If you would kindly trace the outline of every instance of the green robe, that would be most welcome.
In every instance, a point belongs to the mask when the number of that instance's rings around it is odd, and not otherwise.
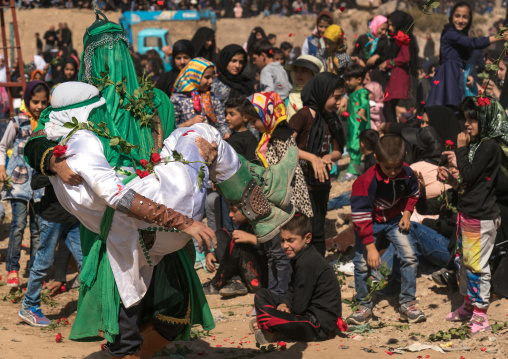
[[[362,155],[360,151],[360,143],[359,136],[360,132],[366,129],[370,129],[370,116],[369,93],[367,89],[363,88],[350,94],[347,109],[349,116],[347,120],[347,126],[348,130],[346,142],[348,152],[350,155],[350,162],[347,171],[352,174],[358,174],[357,170],[354,167],[354,165],[360,165]],[[365,113],[366,121],[362,120],[358,114],[359,109],[364,109]]]

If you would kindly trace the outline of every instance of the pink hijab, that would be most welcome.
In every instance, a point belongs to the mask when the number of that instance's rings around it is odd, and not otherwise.
[[[372,35],[374,35],[376,38],[377,36],[377,30],[379,26],[387,22],[387,18],[386,17],[382,15],[377,15],[379,16],[375,16],[371,22],[369,27],[370,27]]]

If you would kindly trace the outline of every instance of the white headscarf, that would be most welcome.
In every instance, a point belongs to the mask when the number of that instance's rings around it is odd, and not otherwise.
[[[43,71],[46,65],[46,61],[40,56],[39,55],[35,55],[33,56],[34,62],[34,64],[36,68],[36,70],[40,70]]]
[[[96,87],[85,83],[70,81],[59,85],[54,89],[51,100],[51,105],[53,110],[49,115],[49,120],[45,126],[45,131],[48,139],[56,141],[63,136],[67,136],[71,130],[62,126],[68,122],[72,122],[72,118],[75,117],[79,123],[87,123],[89,115],[92,110],[105,104],[105,100],[100,94]],[[58,109],[83,102],[97,98],[97,101],[87,104],[80,107],[63,110]]]
[[[1,83],[7,82],[7,77],[5,63],[4,64],[1,68],[0,66],[0,83]],[[4,60],[4,59],[3,55],[0,55],[0,59]]]

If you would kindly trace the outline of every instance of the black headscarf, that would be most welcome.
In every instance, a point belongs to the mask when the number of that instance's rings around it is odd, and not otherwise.
[[[248,39],[247,44],[247,50],[250,54],[251,47],[257,39],[256,40],[256,36],[259,32],[262,36],[262,39],[267,39],[266,33],[265,32],[262,27],[260,27],[258,26],[253,29]]]
[[[191,59],[195,57],[195,49],[191,41],[183,39],[176,42],[173,46],[173,49],[171,61],[172,70],[163,74],[162,74],[156,84],[156,88],[157,88],[166,93],[169,97],[171,96],[174,84],[180,72],[177,68],[175,62],[175,58],[178,53],[187,53]]]
[[[459,133],[463,130],[464,126],[464,122],[459,120],[455,114],[454,110],[448,107],[444,106],[430,106],[425,108],[425,112],[427,113],[429,120],[429,125],[435,129],[443,141],[450,140],[456,142],[457,137]]]
[[[243,96],[246,97],[254,93],[254,85],[251,79],[245,75],[243,73],[248,60],[246,51],[240,45],[231,44],[222,49],[219,54],[217,64],[218,79],[231,89],[229,96],[231,98]],[[233,75],[227,71],[227,67],[232,58],[238,54],[243,54],[245,62],[244,66],[238,75]]]
[[[413,21],[413,19],[411,15],[405,12],[397,10],[388,16],[395,28],[395,35],[399,31],[405,32],[408,27],[410,26]],[[418,61],[418,46],[416,38],[413,36],[412,28],[407,34],[410,39],[409,46],[408,44],[410,55],[410,61],[409,65],[411,74],[417,75]],[[390,41],[390,45],[388,55],[388,59],[392,59],[396,58],[399,52],[400,48],[397,44],[393,36]]]
[[[60,80],[59,82],[62,83],[70,81],[78,81],[79,66],[76,62],[72,57],[67,57],[64,61],[62,65]],[[69,79],[65,77],[65,67],[67,64],[71,64],[74,68],[75,69],[75,73],[73,77]]]
[[[436,129],[430,126],[422,128],[418,129],[418,144],[416,145],[414,158],[414,162],[423,161],[436,165],[438,165],[441,159],[442,152],[444,151],[444,144]]]
[[[191,41],[195,49],[196,53],[196,57],[203,57],[210,61],[215,62],[216,53],[216,49],[215,32],[211,28],[205,27],[200,27],[196,32]],[[211,46],[207,49],[205,49],[204,44],[211,37],[213,37],[213,41]]]
[[[330,96],[334,91],[341,80],[339,76],[332,73],[324,72],[326,73],[320,73],[314,76],[303,89],[301,93],[302,105],[310,108],[316,112],[313,124],[309,136],[306,149],[307,151],[316,155],[320,154],[323,143],[324,136],[326,132],[327,125],[333,137],[339,144],[339,146],[343,146],[344,141],[344,137],[342,132],[342,128],[335,113],[330,113],[324,110],[324,106]]]

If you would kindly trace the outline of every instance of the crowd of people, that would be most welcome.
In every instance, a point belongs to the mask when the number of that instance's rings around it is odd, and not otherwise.
[[[498,269],[507,267],[508,205],[506,154],[508,150],[508,82],[504,82],[508,59],[503,53],[507,33],[470,37],[474,13],[468,2],[454,2],[441,35],[439,60],[428,48],[420,58],[410,13],[399,10],[369,19],[369,32],[358,37],[352,50],[340,25],[329,10],[319,12],[314,31],[298,49],[255,27],[244,44],[230,44],[219,50],[213,29],[200,28],[191,39],[181,39],[171,48],[171,71],[166,72],[157,52],[141,56],[129,50],[120,25],[99,21],[88,29],[84,39],[84,65],[73,51],[63,23],[58,33],[50,29],[43,54],[57,49],[55,59],[42,66],[34,56],[31,79],[23,93],[19,115],[11,118],[0,143],[0,179],[4,181],[2,199],[11,201],[12,220],[6,264],[8,286],[19,287],[21,238],[29,216],[31,237],[28,286],[18,316],[30,325],[42,327],[52,324],[40,309],[40,294],[54,259],[58,270],[48,288],[55,294],[65,285],[65,269],[72,253],[80,272],[78,313],[70,338],[80,340],[106,339],[108,352],[114,357],[149,356],[175,338],[188,338],[191,324],[202,324],[207,331],[214,326],[204,294],[231,297],[256,293],[250,327],[260,345],[281,340],[314,341],[333,339],[346,325],[342,319],[341,289],[335,273],[326,260],[325,223],[332,181],[353,183],[348,199],[357,242],[353,262],[357,309],[346,322],[359,326],[373,319],[373,306],[368,287],[384,278],[379,270],[383,262],[391,272],[387,286],[374,292],[378,298],[398,297],[401,322],[418,323],[427,320],[416,299],[416,280],[419,263],[426,262],[438,268],[432,277],[437,284],[458,289],[465,300],[444,319],[468,322],[472,335],[490,330],[487,312],[493,295],[508,297],[508,288]],[[211,281],[200,284],[194,269],[203,268],[214,275]],[[349,162],[342,170],[337,162],[348,157]],[[489,67],[497,70],[492,80],[487,74]],[[155,83],[144,81],[148,73]],[[206,212],[207,226],[200,223]]]

